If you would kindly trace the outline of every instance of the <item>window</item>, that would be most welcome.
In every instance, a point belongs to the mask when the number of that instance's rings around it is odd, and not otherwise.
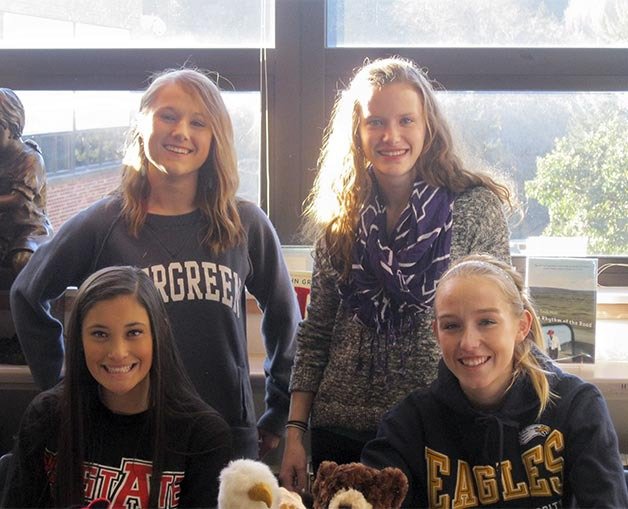
[[[265,0],[110,0],[104,2],[69,2],[65,0],[31,1],[25,0],[0,0],[2,46],[14,48],[142,48],[161,47],[174,48],[259,47],[272,46],[274,33],[272,11],[273,2]]]
[[[628,6],[624,0],[603,0],[594,2],[587,0],[477,0],[470,2],[458,0],[329,0],[327,8],[327,46],[348,47],[398,46],[403,47],[505,47],[600,47],[628,45]]]
[[[448,118],[470,165],[487,168],[509,182],[519,200],[520,209],[511,220],[511,253],[579,255],[628,253],[628,230],[626,222],[628,216],[627,141],[624,133],[628,131],[628,92],[443,92],[440,98]]]

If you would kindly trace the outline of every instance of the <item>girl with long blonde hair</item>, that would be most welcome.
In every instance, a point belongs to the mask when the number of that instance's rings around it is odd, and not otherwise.
[[[425,72],[410,60],[394,57],[369,62],[357,71],[347,88],[339,93],[323,141],[314,187],[306,203],[304,231],[316,245],[310,307],[297,335],[297,353],[291,379],[291,407],[286,446],[280,475],[284,484],[298,490],[304,488],[306,475],[306,451],[303,441],[304,430],[310,427],[314,469],[326,458],[343,464],[358,460],[363,444],[374,436],[383,413],[415,388],[425,386],[435,378],[439,353],[430,328],[435,285],[450,261],[473,252],[489,252],[504,260],[509,260],[509,234],[504,209],[511,199],[508,189],[489,175],[468,169],[458,156],[432,84]]]

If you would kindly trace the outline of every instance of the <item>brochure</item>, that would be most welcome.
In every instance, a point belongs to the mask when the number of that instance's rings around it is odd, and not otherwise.
[[[531,298],[543,327],[547,352],[550,357],[560,362],[594,363],[595,357],[596,295],[597,287],[597,260],[586,258],[566,258],[531,257],[527,258],[526,283]]]

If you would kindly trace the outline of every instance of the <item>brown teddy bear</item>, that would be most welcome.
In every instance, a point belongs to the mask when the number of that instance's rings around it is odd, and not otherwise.
[[[312,489],[313,501],[313,509],[399,509],[407,493],[408,483],[406,476],[400,469],[389,467],[379,470],[360,463],[338,464],[331,461],[323,461],[320,466]]]

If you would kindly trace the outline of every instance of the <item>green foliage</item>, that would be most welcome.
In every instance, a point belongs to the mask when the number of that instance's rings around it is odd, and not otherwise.
[[[119,128],[109,128],[77,131],[74,146],[75,167],[85,167],[119,162],[122,158],[122,147],[124,144],[125,127]]]
[[[535,199],[548,208],[551,221],[542,234],[557,236],[586,236],[588,240],[588,251],[592,254],[628,254],[628,136],[628,117],[615,110],[601,112],[574,126],[566,136],[555,141],[554,149],[543,157],[537,159],[537,173],[533,180],[526,182],[525,187],[528,197]]]

